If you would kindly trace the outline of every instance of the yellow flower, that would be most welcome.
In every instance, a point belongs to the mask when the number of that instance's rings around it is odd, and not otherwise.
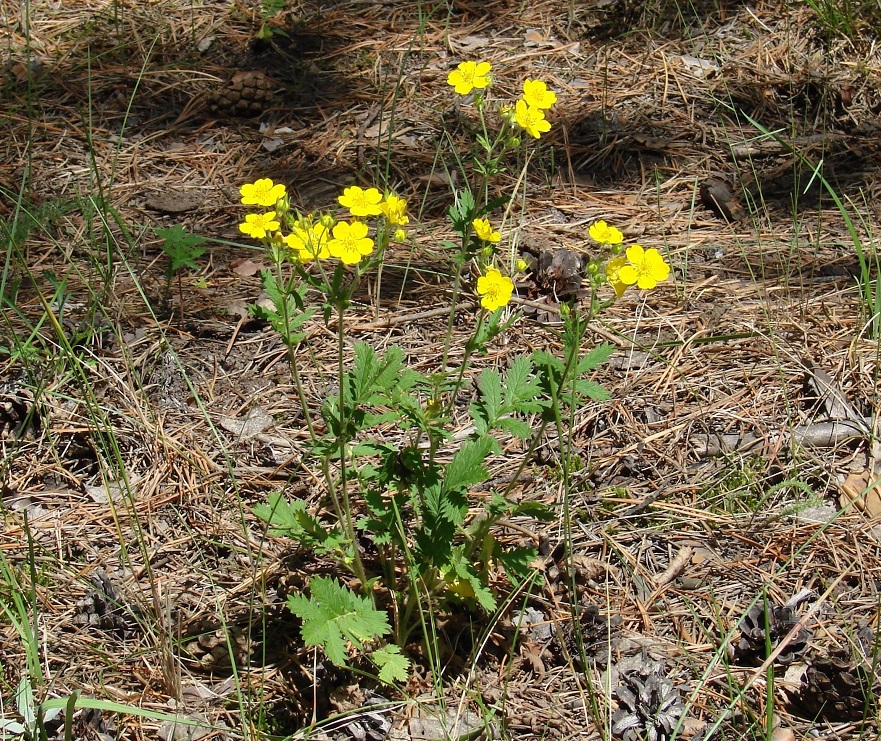
[[[525,79],[523,86],[523,99],[527,105],[540,109],[547,109],[553,106],[557,100],[556,94],[552,91],[548,90],[545,82],[539,80]]]
[[[276,211],[271,211],[261,214],[247,214],[245,217],[245,222],[240,224],[239,228],[241,232],[256,239],[263,239],[268,232],[277,231],[280,227],[280,223],[275,219],[276,215]]]
[[[489,267],[484,276],[479,277],[477,283],[477,291],[481,297],[481,305],[489,311],[494,311],[508,304],[511,298],[514,286],[512,280],[507,276],[502,275],[496,268]]]
[[[467,96],[474,88],[481,89],[488,87],[491,81],[490,72],[492,65],[488,62],[482,62],[466,61],[459,64],[457,69],[450,72],[447,79],[449,85],[454,86],[456,93]]]
[[[601,244],[612,245],[622,244],[623,239],[623,235],[621,231],[614,227],[608,226],[605,221],[598,221],[589,227],[589,236],[595,241]]]
[[[405,225],[409,222],[409,218],[406,214],[407,203],[405,199],[401,198],[394,194],[389,194],[380,204],[380,209],[385,216],[390,226],[396,226]]]
[[[627,263],[618,269],[618,279],[626,285],[636,284],[639,288],[645,290],[654,288],[659,282],[663,282],[669,276],[670,268],[657,249],[651,248],[646,250],[638,244],[634,244],[626,250],[626,257]]]
[[[542,135],[540,134],[551,130],[551,124],[545,119],[543,111],[537,107],[528,105],[522,98],[517,100],[515,108],[515,122],[531,136],[537,139]]]
[[[307,229],[295,227],[294,232],[285,237],[286,244],[297,253],[297,256],[301,262],[308,262],[314,259],[324,259],[330,256],[328,245],[329,232],[323,223],[318,223]]]
[[[477,218],[473,220],[472,224],[476,234],[481,241],[497,243],[502,238],[500,232],[494,231],[489,221],[490,220]]]
[[[368,228],[366,223],[356,221],[351,223],[345,222],[339,222],[332,230],[333,237],[327,245],[330,255],[339,259],[347,265],[356,265],[362,257],[370,254],[373,250],[374,244],[373,240],[367,237]]]
[[[382,201],[382,194],[375,188],[370,188],[365,191],[358,186],[352,186],[345,189],[343,195],[338,198],[339,203],[348,209],[352,215],[357,217],[376,216],[381,214],[380,202]]]
[[[241,203],[245,205],[258,205],[264,207],[272,207],[276,205],[277,201],[284,197],[286,190],[283,184],[274,184],[270,178],[258,179],[254,184],[245,184],[241,186],[240,191],[242,196]]]
[[[620,278],[620,271],[627,263],[626,258],[622,256],[611,259],[607,264],[606,269],[606,277],[607,281],[614,289],[617,297],[621,297],[628,287]]]
[[[405,243],[407,240],[407,232],[403,228],[399,228],[395,230],[392,238],[394,242],[401,243]]]

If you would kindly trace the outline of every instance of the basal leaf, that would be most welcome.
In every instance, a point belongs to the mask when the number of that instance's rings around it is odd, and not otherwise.
[[[350,643],[356,648],[361,648],[365,642],[380,637],[389,632],[390,628],[386,614],[374,609],[368,598],[359,596],[332,578],[317,577],[310,581],[311,596],[307,598],[302,595],[290,595],[287,602],[289,609],[302,620],[301,635],[307,646],[321,646],[330,660],[337,665],[344,665],[347,658],[346,642]]]

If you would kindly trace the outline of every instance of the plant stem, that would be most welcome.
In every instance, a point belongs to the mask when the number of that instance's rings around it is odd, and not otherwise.
[[[352,543],[353,563],[353,571],[361,583],[364,590],[367,591],[368,582],[358,546],[356,533],[353,522],[350,499],[348,491],[347,450],[348,445],[347,432],[347,414],[346,381],[344,369],[344,357],[345,337],[343,320],[345,307],[347,300],[343,298],[339,298],[336,303],[337,312],[338,364],[338,380],[340,405],[339,412],[340,428],[337,443],[339,447],[340,475],[340,484],[343,521],[347,536]],[[375,606],[374,596],[371,589],[369,595]]]

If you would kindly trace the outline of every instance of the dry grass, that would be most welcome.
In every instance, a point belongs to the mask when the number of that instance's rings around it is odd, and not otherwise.
[[[581,465],[568,496],[579,599],[614,617],[616,641],[600,651],[600,668],[577,670],[560,650],[511,643],[502,617],[479,656],[472,655],[467,627],[451,617],[447,631],[463,631],[445,677],[446,691],[498,706],[511,738],[601,738],[608,732],[589,710],[591,685],[602,695],[602,656],[651,655],[692,701],[686,735],[721,717],[720,738],[760,738],[766,699],[766,667],[728,666],[724,642],[763,589],[779,605],[807,587],[813,596],[796,610],[813,632],[807,657],[827,654],[879,619],[877,523],[851,507],[827,525],[794,516],[803,503],[838,504],[840,481],[875,464],[873,444],[862,437],[826,449],[791,445],[790,432],[831,415],[805,379],[821,368],[860,415],[875,419],[878,347],[866,334],[854,285],[854,248],[834,206],[809,195],[793,210],[793,172],[809,180],[783,146],[759,139],[746,114],[806,154],[877,231],[881,59],[868,34],[854,42],[824,36],[811,9],[774,2],[680,10],[658,0],[650,28],[627,4],[454,2],[433,12],[423,3],[302,3],[274,21],[289,33],[255,45],[258,11],[251,3],[91,2],[1,4],[6,52],[0,212],[12,224],[20,191],[28,210],[45,222],[53,203],[76,206],[21,238],[7,275],[23,281],[2,332],[26,337],[53,292],[47,275],[67,275],[71,301],[60,329],[83,342],[67,349],[48,323],[36,358],[0,365],[10,398],[23,386],[41,388],[45,424],[24,439],[2,436],[2,556],[33,592],[48,694],[82,694],[166,712],[174,702],[238,736],[245,718],[285,734],[340,707],[331,690],[353,680],[304,649],[282,599],[325,566],[266,536],[251,507],[279,487],[319,505],[323,492],[305,454],[307,441],[283,349],[271,331],[236,312],[260,294],[259,280],[232,272],[232,260],[259,256],[239,243],[236,187],[261,175],[287,183],[301,208],[328,207],[344,185],[382,178],[389,153],[388,180],[421,214],[412,248],[394,254],[384,273],[378,315],[368,295],[354,309],[351,337],[382,348],[399,343],[417,370],[433,371],[447,319],[431,312],[449,300],[449,272],[435,246],[446,236],[450,176],[435,165],[444,120],[456,143],[466,146],[472,113],[444,84],[447,71],[462,58],[486,58],[494,65],[494,96],[513,99],[526,76],[545,78],[561,99],[530,170],[526,199],[515,202],[505,229],[511,240],[589,252],[588,224],[606,218],[634,241],[663,251],[675,267],[671,281],[645,299],[630,293],[597,321],[595,338],[618,342],[616,361],[597,375],[614,400],[577,411],[574,434]],[[216,240],[199,275],[184,275],[185,307],[163,306],[165,259],[150,228],[175,223]],[[271,77],[277,95],[259,118],[237,118],[211,106],[235,71],[257,69]],[[558,506],[561,519],[536,534],[554,546],[566,540],[557,449],[549,441],[520,493]],[[779,673],[772,697],[782,726],[831,738],[872,737],[877,724],[816,720],[796,707]],[[519,352],[557,344],[552,331],[525,317],[473,370],[504,365]],[[730,225],[700,204],[699,184],[719,174],[744,190],[749,216]],[[535,602],[562,632],[573,600],[563,560],[550,561]],[[334,338],[317,322],[303,350],[309,399],[324,398]],[[0,696],[11,697],[25,663],[21,638],[0,618]],[[150,195],[174,189],[198,197],[193,210],[171,215],[148,208]],[[122,609],[96,623],[92,579],[104,572]],[[234,422],[259,406],[274,424],[246,440],[236,436]],[[751,436],[752,444],[714,457],[703,455],[708,435]],[[118,717],[121,738],[153,738],[159,721]],[[98,182],[120,221],[108,223],[78,204],[99,196]],[[415,698],[432,688],[415,677],[405,694]],[[512,463],[500,459],[493,474],[502,482]],[[515,176],[504,175],[497,188],[511,189]],[[680,569],[661,577],[680,553]]]

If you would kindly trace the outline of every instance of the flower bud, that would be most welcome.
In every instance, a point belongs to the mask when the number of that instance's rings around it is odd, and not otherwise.
[[[529,268],[529,264],[523,258],[518,258],[515,263],[515,270],[520,273],[525,273]]]
[[[508,148],[515,149],[519,147],[521,143],[521,138],[513,136],[507,140],[507,144]]]
[[[407,240],[407,234],[406,230],[402,228],[395,229],[393,236],[393,241],[399,243],[405,243]]]

